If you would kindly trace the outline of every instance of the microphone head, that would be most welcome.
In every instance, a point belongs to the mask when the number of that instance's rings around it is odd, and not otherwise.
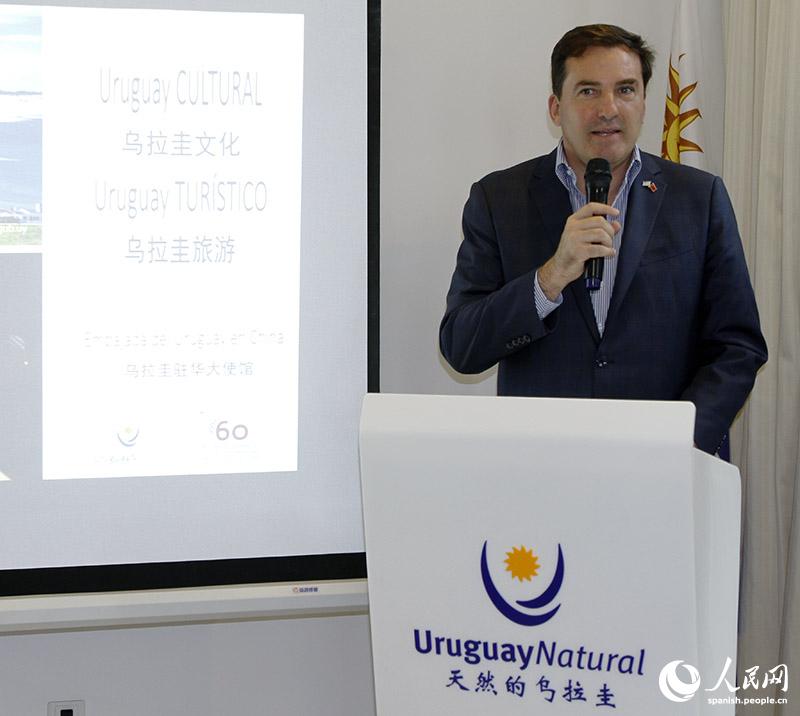
[[[593,158],[587,162],[584,179],[587,185],[592,184],[596,185],[601,184],[605,184],[610,185],[612,176],[608,160],[601,158]]]

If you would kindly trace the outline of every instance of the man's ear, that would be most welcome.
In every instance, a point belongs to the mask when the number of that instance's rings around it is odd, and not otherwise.
[[[548,99],[548,109],[549,115],[551,119],[556,126],[560,126],[560,103],[558,98],[553,93]]]

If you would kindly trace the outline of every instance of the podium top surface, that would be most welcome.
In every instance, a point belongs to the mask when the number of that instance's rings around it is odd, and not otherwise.
[[[456,432],[463,435],[503,434],[516,436],[527,435],[556,438],[565,434],[578,439],[583,435],[591,436],[594,440],[631,441],[679,447],[692,447],[695,407],[691,402],[671,401],[656,401],[476,396],[454,396],[399,394],[367,394],[363,401],[361,430],[398,431],[438,435]]]

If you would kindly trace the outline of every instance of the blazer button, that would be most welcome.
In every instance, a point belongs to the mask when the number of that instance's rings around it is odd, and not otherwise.
[[[595,360],[595,364],[597,368],[603,368],[607,366],[608,365],[608,361],[604,358],[598,358]]]

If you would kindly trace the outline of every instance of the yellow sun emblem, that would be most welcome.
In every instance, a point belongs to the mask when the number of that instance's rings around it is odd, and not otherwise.
[[[682,152],[703,152],[702,148],[697,144],[681,136],[682,131],[702,115],[697,108],[681,112],[681,108],[685,101],[697,87],[697,81],[681,89],[679,71],[672,63],[672,57],[670,57],[669,76],[669,93],[666,98],[665,113],[661,155],[665,159],[680,163],[680,156]],[[681,54],[678,59],[679,61],[685,55]]]
[[[540,567],[537,557],[522,544],[519,548],[513,547],[511,552],[507,552],[506,566],[506,571],[510,571],[512,578],[517,578],[521,581],[525,580],[530,581],[531,577],[536,576]]]

